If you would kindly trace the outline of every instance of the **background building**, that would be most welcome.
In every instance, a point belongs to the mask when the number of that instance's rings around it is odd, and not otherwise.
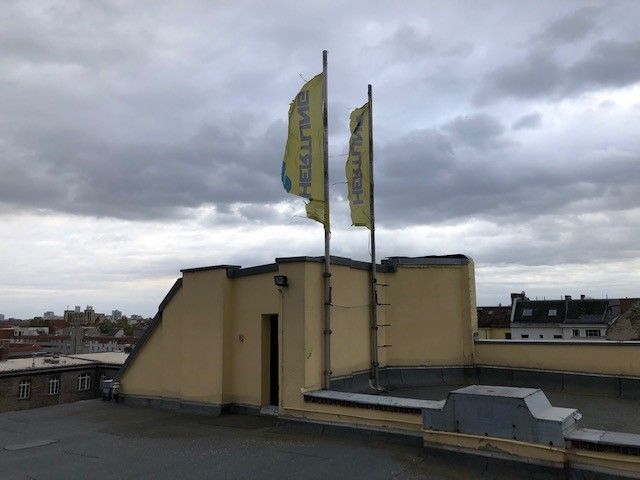
[[[607,329],[614,323],[620,314],[620,304],[619,300],[581,298],[576,300],[567,295],[563,300],[530,300],[526,298],[516,298],[512,308],[511,331],[512,339],[549,340],[590,339],[594,340],[606,338]]]
[[[69,356],[50,356],[33,358],[5,359],[0,358],[0,412],[33,408],[95,398],[101,395],[100,387],[102,380],[113,378],[126,359],[127,354],[110,353]]]
[[[504,306],[501,305],[497,306],[477,307],[478,325],[478,334],[480,339],[511,339],[511,333],[510,327],[511,319],[511,306]]]

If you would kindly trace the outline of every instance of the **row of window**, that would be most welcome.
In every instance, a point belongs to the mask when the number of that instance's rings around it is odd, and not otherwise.
[[[533,309],[523,309],[522,314],[523,317],[531,317],[533,314]],[[553,317],[557,316],[557,309],[553,308],[548,310],[548,316]]]
[[[602,337],[602,332],[598,329],[585,329],[585,337]],[[572,333],[573,337],[580,337],[580,329],[573,329]],[[562,335],[558,334],[554,334],[553,337],[555,339],[563,339]],[[529,334],[521,334],[521,339],[529,339]],[[542,339],[544,338],[544,334],[539,334],[539,338]]]
[[[78,376],[77,382],[77,387],[78,391],[86,391],[90,389],[91,383],[91,374],[82,374]],[[29,399],[31,394],[31,380],[22,380],[19,385],[19,399]],[[48,383],[48,395],[57,395],[60,391],[60,377],[50,377]]]

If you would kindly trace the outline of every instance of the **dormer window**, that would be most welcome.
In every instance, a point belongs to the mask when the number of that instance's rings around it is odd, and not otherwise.
[[[532,309],[523,309],[522,315],[525,317],[531,317],[532,315]]]

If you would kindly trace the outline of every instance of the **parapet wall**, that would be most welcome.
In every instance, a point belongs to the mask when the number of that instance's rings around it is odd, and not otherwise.
[[[476,340],[475,345],[474,364],[481,366],[530,369],[629,377],[640,377],[640,342],[588,341],[529,341],[507,340]]]

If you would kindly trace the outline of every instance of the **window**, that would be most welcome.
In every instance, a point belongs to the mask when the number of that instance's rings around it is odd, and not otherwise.
[[[510,339],[508,340],[512,339],[512,336],[510,332],[506,332],[505,335],[505,339]]]
[[[532,316],[532,309],[523,309],[522,315],[526,317],[528,317]]]
[[[540,339],[543,339],[544,337],[543,333],[542,335],[541,333],[539,336]]]
[[[548,314],[548,316],[557,316],[557,309],[549,309]]]
[[[30,397],[31,389],[31,381],[29,380],[22,380],[19,385],[19,399],[27,399]]]
[[[573,333],[572,331],[574,337],[580,337],[580,333],[579,329],[573,329]]]
[[[586,337],[601,337],[601,331],[598,329],[586,329]]]
[[[60,379],[57,377],[53,377],[49,378],[49,385],[48,394],[51,395],[55,395],[59,394],[60,390]]]
[[[91,379],[90,375],[88,374],[83,374],[78,376],[78,391],[85,391],[90,389]]]
[[[555,339],[562,339],[562,335],[557,335],[557,334],[552,337]]]
[[[521,334],[521,338],[524,339],[528,339],[529,337],[529,335],[527,334]]]

